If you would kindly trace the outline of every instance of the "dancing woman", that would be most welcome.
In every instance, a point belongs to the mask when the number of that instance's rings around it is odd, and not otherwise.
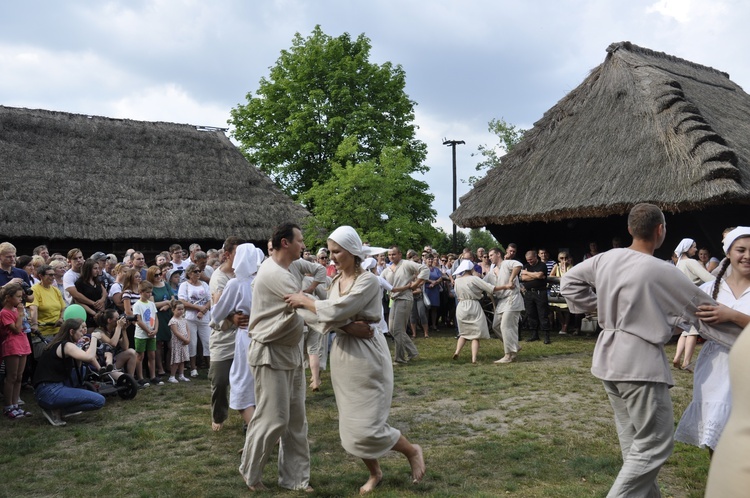
[[[375,275],[362,269],[360,265],[367,254],[356,231],[347,225],[337,228],[328,238],[328,247],[338,272],[332,283],[327,301],[316,301],[301,293],[286,295],[286,302],[296,308],[303,308],[316,314],[319,321],[325,324],[327,329],[337,331],[331,351],[331,377],[339,414],[339,429],[342,445],[347,452],[362,459],[370,472],[370,477],[360,489],[360,495],[372,491],[381,481],[383,476],[378,459],[392,449],[404,454],[410,462],[413,483],[419,483],[426,472],[421,447],[410,443],[398,430],[389,426],[387,422],[390,409],[393,387],[393,372],[390,354],[385,337],[377,324],[382,318],[381,290]],[[344,332],[341,327],[355,320],[373,324]]]

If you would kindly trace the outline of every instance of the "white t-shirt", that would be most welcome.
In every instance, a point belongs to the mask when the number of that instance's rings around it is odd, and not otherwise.
[[[139,299],[133,306],[133,315],[140,315],[140,319],[152,329],[155,329],[157,312],[154,302],[150,301],[144,302]],[[148,339],[148,335],[136,322],[135,331],[135,338],[142,339]]]
[[[64,273],[63,279],[63,284],[64,292],[63,296],[65,300],[68,305],[72,303],[72,297],[67,289],[71,287],[75,287],[75,283],[80,277],[80,273],[74,272],[71,268]]]
[[[178,295],[180,300],[199,306],[203,306],[210,302],[211,296],[209,285],[201,280],[198,285],[193,285],[187,281],[180,284]],[[186,309],[185,316],[187,320],[200,321],[207,324],[210,322],[210,309],[200,320],[197,316],[197,311],[192,309]]]

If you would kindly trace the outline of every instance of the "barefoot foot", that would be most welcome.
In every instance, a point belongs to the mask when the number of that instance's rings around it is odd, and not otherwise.
[[[408,458],[411,467],[412,473],[412,483],[415,484],[419,483],[423,478],[425,474],[426,470],[423,454],[421,446],[414,444],[413,446],[417,452],[413,456]]]
[[[382,472],[377,475],[371,475],[367,482],[363,486],[359,488],[359,494],[362,495],[366,494],[372,491],[381,484],[383,475],[382,476]]]
[[[265,487],[262,482],[259,481],[259,482],[254,485],[250,485],[248,486],[249,490],[254,492],[257,491],[266,491],[268,488]]]
[[[316,383],[315,382],[311,382],[310,385],[310,387],[313,392],[318,392],[320,389],[321,382]]]
[[[220,431],[222,429],[223,425],[223,423],[220,423],[212,422],[212,430],[216,432]]]

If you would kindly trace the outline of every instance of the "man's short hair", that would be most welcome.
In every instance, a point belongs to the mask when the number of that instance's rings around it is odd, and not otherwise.
[[[194,243],[189,246],[189,252],[193,253],[196,249],[200,248],[200,244],[196,243]]]
[[[489,253],[493,252],[497,253],[501,255],[501,257],[504,257],[505,253],[504,252],[501,248],[497,247],[494,247],[489,250]]]
[[[73,248],[68,251],[67,256],[67,260],[71,260],[75,259],[77,254],[83,254],[81,250],[77,248]]]
[[[11,253],[16,253],[16,249],[14,245],[9,242],[2,242],[4,243],[0,243],[0,254]]]
[[[41,245],[36,247],[35,247],[32,252],[33,255],[40,255],[42,251],[47,249],[47,246],[45,245]]]
[[[206,253],[202,251],[196,251],[194,255],[194,260],[206,259],[208,257]]]
[[[169,246],[169,251],[170,255],[176,252],[182,252],[182,248],[180,244],[173,244]]]
[[[276,227],[273,233],[271,240],[273,249],[277,250],[281,249],[281,241],[285,239],[290,242],[294,240],[294,229],[301,230],[301,229],[297,224],[291,223],[285,223]]]
[[[647,203],[641,203],[634,206],[631,210],[628,217],[628,227],[633,237],[637,239],[646,240],[650,239],[658,226],[665,223],[664,213],[655,205]]]
[[[224,242],[222,248],[225,252],[229,253],[235,250],[237,246],[238,246],[246,242],[245,240],[237,236],[229,236]]]
[[[513,243],[509,243],[507,247],[510,248],[516,249],[517,251],[517,244]]]

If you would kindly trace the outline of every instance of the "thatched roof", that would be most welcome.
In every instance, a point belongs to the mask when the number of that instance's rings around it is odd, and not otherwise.
[[[594,69],[584,81],[547,112],[502,161],[501,166],[492,170],[461,199],[461,206],[450,216],[457,224],[466,227],[556,221],[574,218],[598,218],[626,213],[636,202],[652,202],[671,213],[700,210],[709,206],[733,203],[750,204],[750,96],[729,79],[728,74],[665,54],[638,47],[628,42],[610,44],[604,63]]]
[[[106,241],[128,239],[221,240],[233,234],[251,240],[266,240],[271,234],[274,226],[285,221],[299,221],[308,213],[279,190],[267,176],[251,165],[220,129],[159,122],[148,122],[0,106],[0,161],[5,185],[0,203],[0,235],[5,238],[43,237],[48,240],[75,239]]]

